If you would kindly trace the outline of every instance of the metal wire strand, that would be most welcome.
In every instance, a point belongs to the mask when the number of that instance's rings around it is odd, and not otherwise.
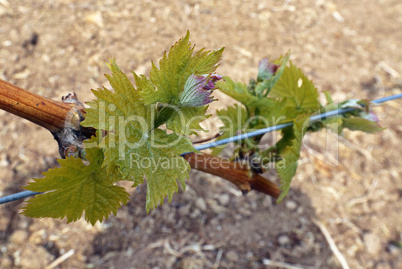
[[[290,122],[264,128],[256,131],[247,133],[216,141],[200,145],[194,146],[194,148],[201,151],[207,149],[230,143],[249,138],[261,135],[278,130],[288,127],[292,126],[294,123]],[[25,198],[39,194],[39,192],[27,191],[23,191],[21,192],[1,197],[0,198],[0,204],[2,204]],[[325,119],[326,118],[331,117],[350,112],[357,108],[341,108],[343,109],[334,110],[310,117],[310,121],[313,122]],[[397,99],[402,98],[402,93],[386,97],[373,100],[371,103],[376,105],[381,104],[385,102]],[[182,156],[185,155],[190,153],[183,153]]]

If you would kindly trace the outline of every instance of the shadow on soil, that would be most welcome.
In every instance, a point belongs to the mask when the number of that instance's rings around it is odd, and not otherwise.
[[[304,268],[334,268],[330,250],[320,231],[311,221],[316,217],[307,195],[298,189],[291,190],[286,200],[277,205],[271,198],[259,193],[250,193],[246,196],[238,196],[222,188],[222,184],[211,191],[212,184],[205,184],[206,180],[199,177],[188,184],[187,190],[175,195],[172,202],[157,208],[147,215],[145,211],[146,190],[144,186],[134,192],[128,205],[123,207],[116,216],[106,222],[104,232],[98,234],[93,241],[93,252],[87,254],[88,262],[97,268],[150,268],[154,267],[165,268],[266,268],[266,264],[271,260],[300,265]],[[227,188],[232,188],[228,183]]]

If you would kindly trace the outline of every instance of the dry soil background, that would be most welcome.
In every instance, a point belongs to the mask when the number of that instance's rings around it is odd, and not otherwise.
[[[187,190],[176,195],[171,204],[166,203],[146,216],[144,186],[134,193],[130,202],[120,210],[117,216],[93,227],[82,221],[66,225],[65,220],[33,220],[19,215],[20,201],[0,206],[0,268],[63,268],[275,268],[269,261],[285,263],[302,268],[340,268],[339,264],[317,224],[323,224],[351,268],[402,268],[402,249],[395,244],[402,242],[402,170],[400,101],[394,101],[375,109],[387,131],[372,135],[350,132],[338,139],[324,132],[311,135],[306,139],[298,172],[288,198],[278,205],[263,194],[251,193],[245,197],[224,180],[193,172]],[[43,1],[0,0],[0,78],[36,93],[58,100],[69,92],[75,91],[83,102],[93,98],[89,90],[107,84],[103,74],[108,72],[105,62],[113,56],[121,68],[147,74],[152,60],[157,61],[164,51],[190,29],[192,43],[211,49],[226,47],[219,72],[245,82],[255,75],[258,60],[269,55],[274,58],[291,50],[291,59],[312,78],[320,91],[329,90],[339,102],[348,98],[375,98],[402,92],[402,4],[400,0],[327,1],[323,0],[277,1],[179,1],[81,1],[65,0]],[[4,195],[20,191],[20,186],[56,164],[57,146],[50,133],[31,123],[0,111],[0,193]],[[59,258],[66,258],[58,265],[51,263]],[[230,100],[220,96],[221,103]]]

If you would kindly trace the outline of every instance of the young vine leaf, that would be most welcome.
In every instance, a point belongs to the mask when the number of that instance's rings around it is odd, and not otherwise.
[[[149,86],[147,78],[135,75],[137,89],[133,86],[128,78],[118,67],[113,60],[109,66],[113,74],[107,77],[114,90],[113,92],[105,88],[93,91],[97,99],[88,103],[91,108],[87,109],[86,119],[82,122],[82,126],[89,126],[99,129],[103,126],[108,132],[99,147],[105,150],[105,158],[102,166],[110,174],[117,174],[121,180],[130,180],[134,182],[133,188],[142,183],[145,177],[147,181],[147,198],[146,207],[148,212],[162,202],[167,195],[171,201],[173,193],[178,191],[177,179],[185,187],[184,180],[188,178],[189,164],[180,156],[182,153],[196,151],[187,137],[173,133],[168,135],[166,131],[159,129],[155,125],[155,116],[157,112],[155,106],[143,104],[140,92]]]
[[[290,55],[286,54],[273,62],[271,62],[266,58],[262,59],[259,63],[258,73],[257,78],[257,82],[261,82],[256,85],[254,91],[257,96],[267,96],[277,82],[281,76],[283,72],[286,67]]]
[[[286,122],[293,122],[294,126],[284,129],[282,139],[268,149],[261,151],[259,147],[260,136],[251,141],[245,140],[239,143],[241,153],[235,151],[235,157],[248,156],[252,159],[255,155],[261,157],[261,166],[274,161],[281,184],[282,192],[278,201],[282,200],[288,193],[291,181],[296,172],[297,162],[299,158],[304,125],[299,122],[304,123],[308,117],[321,108],[318,98],[318,93],[312,82],[289,60],[289,54],[271,62],[266,59],[260,61],[258,75],[256,80],[251,80],[249,85],[235,82],[226,76],[223,81],[217,82],[217,87],[223,92],[241,103],[245,107],[235,106],[217,112],[224,126],[220,129],[223,134],[220,139],[231,136],[238,131],[242,133]],[[216,155],[222,148],[213,151]]]
[[[312,81],[307,78],[303,73],[301,69],[297,68],[290,60],[288,65],[284,70],[281,76],[273,87],[268,96],[274,98],[278,98],[286,101],[285,106],[293,109],[300,113],[300,112],[311,113],[318,111],[321,107],[318,99],[319,94]]]
[[[36,179],[25,187],[28,191],[47,192],[30,199],[23,208],[22,214],[31,217],[43,217],[62,218],[66,217],[68,222],[77,221],[85,211],[85,219],[93,225],[98,221],[101,221],[112,213],[116,214],[119,207],[123,204],[127,204],[129,199],[129,195],[123,187],[115,185],[116,181],[114,176],[108,173],[101,167],[103,162],[103,151],[95,147],[90,147],[86,149],[86,157],[90,164],[85,164],[84,161],[78,158],[70,157],[58,160],[60,167],[49,170],[43,173],[44,178]],[[95,139],[94,136],[89,142],[93,143]]]
[[[280,189],[282,191],[277,201],[280,202],[288,194],[290,187],[291,182],[296,172],[300,155],[301,146],[305,128],[308,126],[308,117],[304,116],[305,117],[301,116],[293,121],[293,126],[288,128],[289,130],[285,129],[283,138],[277,143],[278,156],[280,156],[280,160],[275,163],[276,170],[281,183]]]
[[[378,132],[384,130],[384,128],[380,126],[378,117],[374,112],[370,111],[370,102],[367,100],[363,100],[351,99],[343,102],[338,106],[341,108],[357,108],[357,113],[356,111],[346,115],[342,115],[342,121],[341,128],[347,128],[354,131],[356,130],[363,131],[367,133],[373,133]]]
[[[234,82],[230,77],[224,77],[222,81],[217,82],[216,86],[221,91],[227,95],[238,101],[246,107],[250,112],[254,112],[258,107],[272,107],[274,103],[273,100],[264,97],[264,98],[257,96],[250,92],[247,85],[243,83],[239,82]]]
[[[378,122],[369,119],[358,117],[354,117],[350,118],[346,118],[342,119],[342,126],[343,128],[347,128],[354,131],[356,130],[363,131],[367,133],[373,133],[378,132],[384,130],[384,128],[380,126]]]
[[[237,134],[246,132],[245,128],[248,117],[247,116],[247,112],[245,108],[237,104],[234,105],[225,109],[219,110],[217,111],[217,115],[224,125],[220,129],[221,135],[218,139],[225,139],[237,135]],[[225,145],[212,148],[212,154],[217,155],[227,146]]]
[[[221,58],[224,48],[212,51],[205,51],[204,48],[194,53],[194,48],[189,41],[189,31],[186,36],[178,41],[163,57],[159,62],[159,69],[154,63],[150,72],[150,78],[145,82],[149,85],[140,91],[144,104],[157,104],[158,110],[157,122],[160,124],[166,123],[167,128],[178,134],[194,134],[198,131],[203,130],[200,126],[199,123],[207,118],[205,114],[207,107],[206,105],[213,100],[209,95],[214,87],[214,82],[221,78],[212,74],[216,69]]]

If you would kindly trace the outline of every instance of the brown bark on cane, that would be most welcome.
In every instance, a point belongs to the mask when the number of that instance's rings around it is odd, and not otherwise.
[[[258,191],[264,193],[278,199],[280,193],[279,188],[272,182],[258,174],[251,171],[247,165],[242,165],[237,162],[230,162],[229,160],[206,154],[189,153],[184,156],[191,166],[194,169],[215,175],[225,179],[236,185],[244,194],[252,190]]]
[[[21,117],[39,125],[47,129],[52,132],[56,132],[64,127],[65,120],[73,107],[72,104],[54,101],[50,99],[43,97],[20,88],[0,79],[0,108],[13,114]]]
[[[59,145],[59,153],[63,158],[70,155],[81,156],[83,146],[82,141],[95,134],[95,130],[91,128],[81,128],[80,123],[83,119],[84,109],[83,105],[78,101],[75,94],[69,94],[66,98],[62,98],[62,102],[58,102],[27,91],[0,79],[0,108],[13,114],[19,116],[43,127],[49,130],[57,141]]]

